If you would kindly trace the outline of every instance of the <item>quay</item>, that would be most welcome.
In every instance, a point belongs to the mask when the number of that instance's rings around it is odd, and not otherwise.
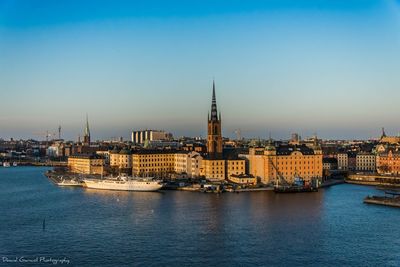
[[[389,175],[367,174],[351,174],[346,178],[345,182],[347,183],[364,185],[377,186],[396,187],[400,187],[400,177],[398,176]]]
[[[381,196],[368,196],[364,199],[364,203],[371,204],[388,206],[400,208],[400,196],[393,197]]]
[[[319,187],[320,188],[325,188],[336,185],[340,184],[344,184],[345,182],[345,180],[343,179],[329,179],[324,181],[323,181]]]

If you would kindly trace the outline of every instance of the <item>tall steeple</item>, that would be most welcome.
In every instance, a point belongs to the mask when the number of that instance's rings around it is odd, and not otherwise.
[[[211,113],[211,119],[212,121],[216,121],[220,120],[218,118],[217,105],[216,101],[215,86],[215,82],[213,79],[213,85],[212,96]]]
[[[387,137],[386,136],[386,135],[384,127],[382,127],[382,133],[381,138]]]
[[[209,114],[208,119],[208,131],[207,146],[207,150],[209,155],[214,158],[218,158],[222,157],[223,149],[221,128],[221,114],[218,115],[216,99],[215,88],[215,81],[213,80],[212,96],[211,113],[211,117]]]
[[[86,114],[86,125],[84,131],[84,144],[86,145],[90,145],[90,131],[89,127],[88,114]]]

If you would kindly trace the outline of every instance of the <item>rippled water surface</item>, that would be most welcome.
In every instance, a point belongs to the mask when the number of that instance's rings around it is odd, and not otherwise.
[[[41,257],[70,260],[70,265],[79,266],[200,266],[204,265],[231,266],[302,266],[306,265],[323,266],[400,266],[400,209],[362,204],[362,200],[366,195],[377,193],[374,188],[347,184],[335,186],[316,193],[296,194],[275,194],[271,192],[259,192],[221,195],[171,191],[152,193],[102,191],[79,188],[61,188],[54,185],[43,175],[45,168],[17,167],[13,168],[0,168],[0,265],[18,266],[20,263],[2,262],[2,256],[10,259],[23,257],[30,259]]]

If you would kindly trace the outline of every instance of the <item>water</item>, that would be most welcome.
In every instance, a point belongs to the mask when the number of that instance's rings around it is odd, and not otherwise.
[[[0,265],[21,266],[20,263],[5,263],[1,259],[46,257],[56,259],[68,259],[73,266],[220,266],[302,266],[306,265],[323,266],[400,266],[400,209],[362,204],[362,200],[366,195],[377,193],[374,188],[347,184],[335,186],[317,193],[295,194],[275,194],[271,192],[259,192],[221,195],[171,191],[159,193],[146,193],[101,191],[79,188],[62,188],[54,186],[43,174],[46,168],[18,167],[14,168],[0,168]],[[52,264],[27,264],[27,266]],[[42,225],[45,218],[45,231]]]

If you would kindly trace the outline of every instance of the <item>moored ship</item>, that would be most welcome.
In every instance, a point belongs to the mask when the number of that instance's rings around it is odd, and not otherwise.
[[[277,183],[274,188],[274,192],[279,193],[291,193],[312,192],[317,192],[318,190],[318,181],[315,179],[313,179],[309,182],[304,181],[301,177],[296,177],[295,176],[294,181],[291,185],[285,179],[281,178],[285,183],[283,184],[279,184],[279,179],[277,179]]]
[[[82,183],[80,181],[73,178],[74,179],[64,179],[62,176],[61,179],[58,183],[57,181],[57,185],[62,186],[82,186]]]
[[[157,180],[153,180],[153,178],[132,177],[126,176],[119,176],[114,178],[110,177],[103,179],[84,179],[83,181],[85,187],[95,189],[111,190],[128,191],[156,191],[162,188],[162,183]]]

